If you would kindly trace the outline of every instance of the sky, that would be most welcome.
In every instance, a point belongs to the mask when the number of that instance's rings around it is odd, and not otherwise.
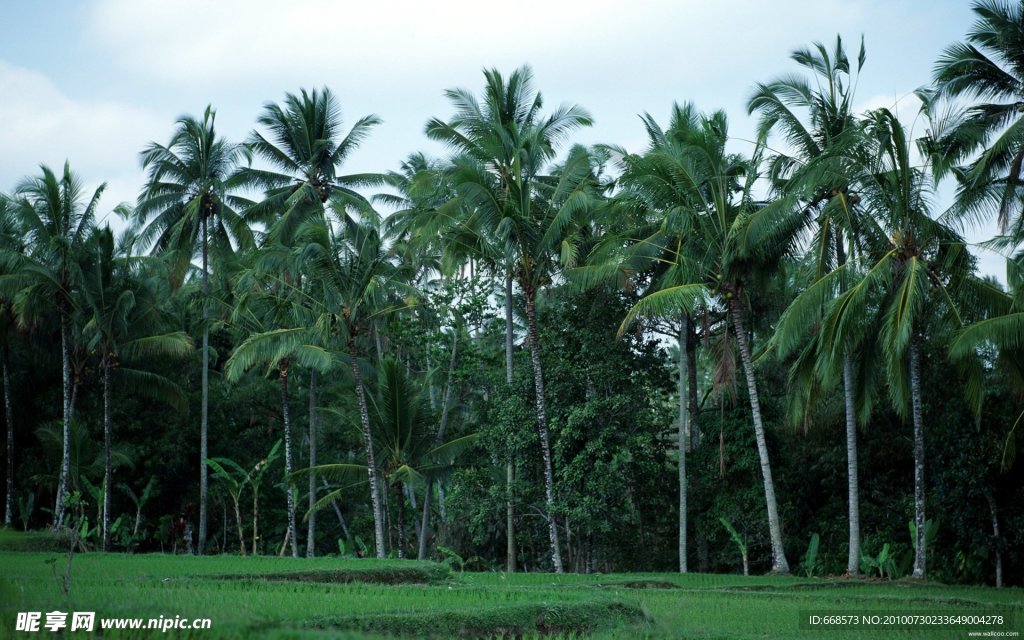
[[[36,2],[0,1],[0,110],[0,191],[10,192],[22,177],[37,173],[40,162],[59,170],[66,159],[90,187],[108,183],[99,212],[102,219],[121,201],[135,202],[144,177],[138,154],[149,141],[168,142],[176,119],[185,113],[200,116],[208,104],[216,108],[218,130],[231,140],[243,141],[266,102],[280,102],[288,92],[328,86],[340,101],[346,128],[365,114],[376,114],[384,120],[344,166],[349,173],[396,170],[401,160],[417,150],[441,157],[445,151],[422,134],[427,118],[452,115],[443,90],[458,87],[480,94],[484,67],[508,72],[529,63],[547,107],[577,103],[592,113],[595,125],[576,134],[572,142],[617,144],[638,152],[646,141],[638,114],[646,112],[665,123],[673,102],[693,102],[703,111],[726,109],[735,150],[750,152],[756,121],[744,108],[754,84],[799,71],[788,54],[819,40],[829,46],[839,33],[853,58],[863,34],[868,57],[856,93],[858,108],[894,107],[909,125],[919,105],[911,92],[930,81],[933,64],[943,47],[962,39],[973,19],[967,0],[640,0],[636,1],[518,0],[514,3],[453,1],[351,2],[340,0],[173,0],[47,0]],[[1001,257],[979,252],[981,270],[1002,278],[1005,270]],[[969,232],[971,241],[989,237],[995,227]],[[940,189],[937,207],[948,204],[949,187]]]

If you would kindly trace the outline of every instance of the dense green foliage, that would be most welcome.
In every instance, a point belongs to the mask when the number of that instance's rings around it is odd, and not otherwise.
[[[801,73],[755,87],[749,106],[762,135],[751,153],[735,152],[725,114],[681,102],[665,126],[643,115],[649,145],[640,150],[567,144],[591,117],[577,105],[546,110],[527,66],[507,76],[488,69],[484,91],[448,90],[453,116],[428,120],[426,134],[449,145],[450,156],[435,161],[415,153],[389,174],[343,175],[342,167],[380,120],[366,115],[343,135],[340,106],[329,89],[287,93],[282,104],[268,103],[245,144],[218,138],[213,109],[178,120],[169,146],[153,143],[141,152],[148,175],[135,207],[120,204],[121,232],[96,225],[102,188],[88,198],[76,173],[42,168],[0,199],[0,320],[7,451],[6,526],[37,532],[12,546],[196,554],[369,556],[432,559],[456,568],[594,573],[683,570],[925,578],[958,583],[1021,584],[1024,576],[1024,470],[1015,460],[1024,391],[1024,270],[1019,103],[1020,83],[1013,74],[991,78],[1004,62],[1019,76],[1019,44],[1024,5],[983,0],[969,42],[942,53],[933,86],[920,91],[927,133],[918,141],[889,109],[852,113],[856,76],[869,71],[863,43],[853,64],[839,41],[794,52]],[[576,609],[539,610],[534,597],[508,598],[507,618],[438,617],[416,623],[447,629],[503,626],[530,633],[585,619],[600,627],[643,618],[630,602],[570,595]],[[978,274],[963,229],[988,215],[1003,225],[990,244],[1007,254],[1007,285]],[[405,621],[309,610],[308,624],[379,631],[406,631]],[[957,180],[958,201],[939,212],[931,199],[939,179]]]

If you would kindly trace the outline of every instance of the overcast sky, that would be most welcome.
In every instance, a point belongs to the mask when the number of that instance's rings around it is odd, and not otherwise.
[[[663,0],[644,2],[521,0],[514,2],[345,2],[337,0],[239,1],[52,0],[36,2],[0,1],[4,31],[0,46],[0,188],[6,192],[43,162],[58,170],[66,158],[89,185],[108,182],[101,217],[121,201],[134,201],[144,178],[137,155],[148,141],[168,142],[176,118],[185,113],[200,115],[208,103],[215,106],[220,133],[242,141],[266,101],[280,101],[286,92],[327,85],[341,101],[346,128],[359,117],[374,112],[385,121],[353,156],[346,171],[390,171],[412,151],[444,152],[422,135],[426,119],[451,115],[442,91],[458,86],[480,93],[483,67],[496,67],[507,73],[523,63],[531,65],[548,107],[574,102],[588,108],[596,122],[574,141],[615,143],[639,151],[645,142],[638,113],[649,112],[663,123],[673,101],[692,101],[702,110],[727,109],[737,151],[749,150],[755,122],[744,110],[752,85],[798,69],[787,57],[793,49],[842,35],[853,57],[863,33],[868,56],[856,96],[860,108],[896,105],[908,123],[918,108],[911,91],[929,81],[934,61],[944,46],[962,39],[973,18],[966,0]],[[982,255],[983,270],[1003,276],[1002,259]]]

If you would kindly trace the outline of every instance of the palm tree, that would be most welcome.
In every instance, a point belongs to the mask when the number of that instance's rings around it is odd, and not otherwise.
[[[877,315],[878,337],[884,354],[890,398],[899,415],[912,419],[915,487],[914,492],[916,536],[913,577],[924,578],[926,565],[925,533],[924,436],[920,374],[921,360],[920,351],[926,324],[930,319],[958,326],[960,322],[958,307],[967,292],[981,290],[973,276],[973,263],[960,235],[940,220],[929,218],[929,193],[927,171],[914,164],[906,129],[889,109],[881,109],[868,114],[865,129],[869,143],[852,151],[849,160],[857,191],[862,195],[865,212],[874,222],[869,250],[862,255],[863,267],[855,269],[850,262],[833,270],[801,296],[832,297],[837,280],[849,278],[848,286],[825,308],[820,337],[833,362],[839,361],[848,345],[863,342],[863,333],[875,324],[864,320]]]
[[[144,261],[132,255],[132,239],[129,234],[122,238],[127,241],[116,252],[113,234],[108,226],[94,230],[82,259],[82,285],[83,309],[87,318],[82,333],[90,352],[99,353],[103,393],[104,455],[103,507],[101,527],[103,551],[110,550],[110,516],[113,482],[111,451],[112,435],[113,383],[114,372],[131,389],[167,401],[174,409],[183,410],[186,404],[184,395],[178,386],[163,376],[123,366],[134,360],[186,356],[193,352],[193,342],[184,332],[152,333],[161,318],[158,307],[164,298],[159,291],[166,285],[143,271]]]
[[[25,254],[5,252],[4,257],[7,267],[0,278],[6,298],[13,301],[13,307],[19,323],[24,326],[32,323],[42,310],[52,304],[56,307],[60,325],[62,360],[62,458],[58,482],[53,524],[55,528],[63,524],[70,471],[70,439],[73,408],[72,401],[71,356],[73,348],[72,316],[78,303],[80,273],[77,261],[83,250],[93,223],[96,207],[106,185],[100,185],[86,202],[84,187],[66,161],[60,178],[47,166],[41,165],[42,175],[27,178],[20,183],[15,192],[17,199],[14,205],[28,248]]]
[[[199,554],[204,553],[207,533],[208,472],[205,461],[208,457],[209,343],[209,261],[211,238],[217,255],[232,252],[232,242],[240,248],[252,246],[252,234],[237,210],[250,203],[232,193],[234,185],[230,179],[245,154],[244,148],[216,136],[215,113],[208,105],[201,121],[191,116],[181,116],[168,146],[152,143],[141,153],[142,165],[147,171],[147,184],[140,195],[136,211],[136,227],[144,227],[139,238],[144,243],[152,243],[158,253],[168,254],[173,262],[172,282],[179,286],[196,251],[201,253],[203,306],[203,337],[201,371],[200,472]]]
[[[9,301],[0,298],[0,364],[2,371],[6,432],[6,463],[4,525],[10,527],[13,521],[14,495],[14,460],[15,454],[13,404],[10,373],[9,341],[11,332],[14,327],[15,319]],[[22,251],[13,204],[5,195],[0,194],[0,250],[3,254],[20,255]],[[0,257],[0,265],[4,261]]]
[[[536,409],[545,483],[545,498],[553,568],[560,574],[563,570],[554,511],[554,485],[549,428],[547,423],[536,309],[537,293],[552,277],[556,269],[563,232],[584,199],[581,191],[571,191],[575,196],[570,202],[564,193],[556,194],[566,205],[557,211],[545,203],[540,180],[546,164],[553,159],[559,143],[575,129],[592,124],[590,115],[579,106],[562,106],[546,117],[541,116],[542,96],[532,87],[532,70],[524,66],[514,71],[506,82],[501,73],[494,69],[484,71],[486,81],[482,102],[466,90],[454,89],[445,92],[455,109],[455,114],[449,122],[431,119],[426,126],[427,137],[446,143],[457,153],[451,172],[452,184],[472,219],[467,226],[494,239],[511,280],[515,279],[523,293],[533,371]]]
[[[849,183],[842,166],[842,149],[856,140],[859,133],[852,104],[858,77],[866,57],[862,38],[856,66],[857,76],[851,76],[851,64],[838,35],[831,53],[821,42],[811,48],[793,51],[792,60],[813,74],[814,84],[800,76],[785,76],[766,84],[758,83],[748,103],[748,113],[759,112],[759,135],[763,140],[776,131],[795,149],[791,154],[779,153],[771,158],[772,175],[780,190],[800,196],[807,206],[792,209],[795,216],[814,216],[815,232],[808,253],[814,257],[807,280],[814,282],[836,267],[845,264],[853,249],[858,227],[854,209],[858,196],[849,193]],[[857,413],[854,392],[854,347],[847,350],[841,363],[846,427],[849,537],[847,574],[858,575],[860,562],[860,529],[857,451]],[[808,325],[803,322],[779,323],[776,343],[790,349],[803,339]]]
[[[378,369],[376,389],[370,397],[370,417],[377,454],[376,460],[386,485],[393,487],[397,512],[396,517],[399,544],[396,550],[399,558],[405,558],[405,500],[403,486],[429,487],[431,481],[448,473],[455,458],[474,445],[477,439],[476,433],[446,440],[445,434],[434,432],[435,418],[425,397],[423,385],[407,375],[403,364],[390,357],[384,360]],[[357,479],[367,474],[366,465],[346,464],[328,464],[304,470],[303,474],[316,472],[332,480],[346,482],[345,486],[322,497],[318,502],[317,508],[337,498],[346,487],[363,482]]]
[[[513,361],[515,328],[513,318],[513,273],[505,264],[502,248],[493,234],[470,226],[477,223],[463,201],[457,198],[450,181],[450,169],[443,164],[429,161],[423,154],[414,154],[402,163],[401,171],[387,173],[385,183],[397,191],[399,195],[388,194],[377,196],[379,201],[397,208],[385,221],[390,236],[402,239],[421,256],[439,255],[440,271],[445,275],[462,274],[468,263],[471,273],[473,263],[487,265],[489,269],[504,274],[503,302],[505,314],[505,348],[506,384],[511,386],[514,372]],[[513,484],[515,476],[515,462],[511,458],[506,464],[506,572],[513,573],[516,569],[515,529]],[[425,495],[419,554],[425,560],[427,548],[427,532],[432,492],[429,487]],[[458,332],[454,331],[449,371],[454,367]]]
[[[940,97],[973,99],[973,106],[951,118],[935,135],[934,150],[939,152],[935,166],[939,177],[951,169],[958,179],[957,209],[980,218],[996,206],[1001,229],[1005,231],[1011,225],[1019,232],[1024,224],[1021,215],[1024,192],[1021,174],[1024,163],[1024,46],[1024,4],[1002,0],[976,0],[971,7],[977,18],[967,35],[966,41],[948,46],[935,65],[934,82]],[[966,165],[956,165],[969,159]]]
[[[446,289],[451,280],[443,284],[429,276],[439,274],[454,279],[456,289],[463,280],[465,262],[482,257],[487,251],[480,246],[481,240],[478,235],[466,232],[464,212],[448,180],[447,166],[430,160],[423,153],[414,153],[401,163],[400,170],[386,173],[383,182],[396,192],[375,195],[373,201],[385,204],[396,210],[384,220],[385,229],[396,251],[412,273],[410,282],[422,293]],[[448,360],[447,380],[441,398],[441,413],[437,430],[437,446],[443,441],[446,432],[458,354],[461,328],[464,320],[454,308],[435,309],[427,304],[418,306],[417,310],[429,325],[438,329],[438,337],[443,336],[443,326],[451,327],[451,348]],[[419,539],[418,559],[425,560],[427,555],[431,510],[435,483],[428,479],[424,491]],[[432,378],[429,383],[430,406],[435,409],[436,397]],[[508,564],[510,572],[515,570],[514,552]],[[512,540],[513,531],[510,526],[507,536]],[[506,308],[510,310],[511,300],[507,300]]]
[[[381,176],[374,174],[339,174],[341,166],[381,121],[376,115],[363,116],[343,138],[340,106],[330,89],[308,91],[302,89],[299,96],[287,93],[283,105],[267,103],[256,122],[267,129],[266,135],[257,131],[251,133],[246,144],[253,155],[269,164],[271,169],[245,167],[237,175],[245,186],[265,191],[264,200],[247,208],[247,220],[273,226],[276,237],[288,246],[298,225],[310,214],[323,214],[324,206],[329,200],[360,209],[368,208],[367,200],[355,188],[380,184]]]
[[[588,289],[599,284],[634,291],[636,281],[661,281],[668,271],[685,256],[682,252],[687,230],[679,219],[680,208],[688,206],[688,197],[679,191],[657,189],[652,191],[644,188],[652,167],[645,167],[643,161],[620,148],[606,147],[606,152],[622,159],[623,173],[619,181],[620,190],[611,201],[603,220],[602,239],[588,254],[587,264],[567,271],[570,283],[582,289]],[[693,312],[682,309],[678,316],[678,325],[668,329],[667,333],[675,329],[678,349],[678,477],[679,486],[678,559],[680,573],[687,573],[687,517],[688,483],[686,463],[688,445],[696,449],[699,445],[696,336]],[[688,432],[692,435],[689,444],[685,438]]]
[[[316,334],[307,328],[315,323],[311,308],[304,299],[305,294],[291,283],[297,280],[298,268],[295,264],[286,266],[274,258],[283,253],[287,256],[288,252],[282,249],[264,248],[256,258],[257,264],[240,278],[236,286],[240,296],[232,315],[236,324],[253,326],[255,330],[236,347],[225,366],[228,381],[238,380],[246,370],[264,362],[272,370],[277,370],[279,378],[284,436],[286,492],[288,519],[288,533],[293,557],[298,557],[298,545],[294,498],[291,482],[291,475],[294,469],[288,379],[293,364],[325,372],[332,366],[332,356],[320,343]]]
[[[310,298],[317,301],[315,328],[324,344],[337,336],[345,346],[353,376],[367,461],[366,470],[368,476],[374,519],[376,556],[384,558],[384,517],[378,483],[376,459],[365,386],[360,365],[361,341],[368,337],[375,322],[393,312],[414,304],[415,291],[406,285],[407,275],[396,265],[380,233],[379,222],[375,216],[367,215],[361,220],[354,219],[340,203],[331,206],[338,219],[340,229],[336,231],[324,221],[304,225],[297,237],[297,259],[304,267],[310,282]]]
[[[644,155],[626,155],[623,161],[627,169],[621,181],[641,199],[656,204],[665,214],[664,231],[640,243],[642,251],[660,251],[667,246],[665,238],[675,239],[674,257],[661,276],[628,313],[619,331],[624,331],[636,318],[646,316],[675,318],[699,305],[722,307],[731,320],[748,390],[764,488],[772,548],[772,570],[783,574],[789,570],[782,543],[781,527],[744,312],[759,280],[764,281],[776,273],[780,260],[790,252],[803,221],[784,215],[790,204],[783,199],[767,205],[754,201],[750,189],[759,176],[760,146],[751,160],[725,151],[729,128],[724,111],[701,117],[692,106],[675,106],[668,131],[663,131],[649,115],[643,117],[651,145]]]
[[[266,103],[257,123],[266,129],[266,134],[253,131],[246,142],[250,152],[269,165],[268,169],[245,167],[236,175],[241,183],[264,192],[264,199],[248,208],[245,214],[248,220],[266,225],[269,239],[286,247],[293,246],[295,233],[310,216],[322,221],[325,205],[330,201],[367,211],[369,204],[354,188],[381,183],[382,177],[370,174],[346,175],[340,173],[342,165],[381,121],[376,115],[364,116],[343,136],[340,106],[330,89],[303,91],[298,95],[287,93],[283,105]],[[309,440],[310,466],[316,466],[317,418],[316,404],[317,388],[317,371],[310,371],[310,413]],[[315,512],[307,521],[307,557],[315,555]],[[309,476],[309,506],[315,505],[317,489],[315,474]],[[295,273],[301,284],[301,271]]]

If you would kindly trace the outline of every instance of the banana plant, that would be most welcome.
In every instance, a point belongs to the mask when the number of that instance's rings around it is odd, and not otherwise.
[[[731,539],[737,546],[742,556],[743,570],[744,576],[749,576],[749,569],[748,546],[745,538],[741,536],[729,521],[723,517],[720,517],[719,520],[730,535]]]
[[[240,546],[240,555],[245,557],[246,553],[240,506],[241,495],[244,490],[245,485],[249,483],[250,475],[239,464],[227,458],[220,457],[213,459],[204,459],[205,464],[215,473],[211,478],[220,483],[231,498],[233,503]]]
[[[253,523],[252,554],[257,556],[257,546],[259,538],[258,530],[259,514],[259,494],[260,486],[268,469],[277,459],[282,442],[279,438],[275,443],[266,457],[257,462],[247,475],[247,481],[252,488],[253,498]]]
[[[152,476],[143,489],[141,494],[136,494],[132,488],[124,483],[119,483],[118,488],[127,495],[135,507],[135,516],[133,528],[130,536],[128,537],[127,546],[131,546],[137,539],[142,517],[142,510],[146,504],[155,494],[157,490],[156,476]]]

